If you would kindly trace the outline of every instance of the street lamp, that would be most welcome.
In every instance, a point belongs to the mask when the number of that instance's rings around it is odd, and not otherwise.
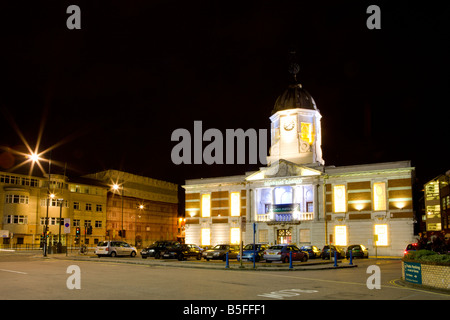
[[[123,225],[123,212],[124,204],[123,200],[124,194],[124,188],[123,184],[121,185],[115,183],[112,185],[112,189],[115,191],[119,191],[121,188],[121,194],[120,192],[121,198],[121,219],[121,230],[120,235],[123,241],[124,236],[123,233],[124,232]]]
[[[141,213],[140,215],[135,214],[135,245],[137,248],[137,219],[138,217],[141,218],[142,212],[143,208],[144,210],[144,206],[145,205],[141,204],[140,203],[138,207]]]

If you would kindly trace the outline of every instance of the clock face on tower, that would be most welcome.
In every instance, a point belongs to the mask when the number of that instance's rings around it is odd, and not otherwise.
[[[288,131],[292,130],[295,126],[295,121],[292,119],[287,120],[284,124],[284,128],[287,132]]]

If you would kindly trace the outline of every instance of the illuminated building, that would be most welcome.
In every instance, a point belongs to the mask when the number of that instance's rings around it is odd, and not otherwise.
[[[325,165],[322,155],[321,115],[312,96],[297,83],[290,86],[276,101],[271,118],[271,147],[266,166],[257,171],[235,176],[186,180],[184,187],[186,194],[186,242],[207,245],[223,243],[238,243],[241,236],[244,244],[253,242],[253,223],[256,223],[256,241],[269,244],[284,243],[294,243],[298,245],[314,245],[321,247],[330,243],[342,246],[362,243],[374,255],[376,245],[378,255],[400,256],[408,243],[414,242],[414,217],[412,203],[412,181],[414,170],[409,161],[355,165],[338,167]]]
[[[48,177],[37,177],[5,172],[0,172],[0,248],[20,248],[24,249],[39,248],[42,244],[42,236],[48,211],[48,246],[56,246],[60,234],[62,246],[78,246],[83,243],[93,248],[99,241],[107,239],[124,240],[134,245],[145,246],[157,240],[177,240],[178,185],[171,183],[114,170],[109,170],[85,176],[68,178],[63,175],[52,174]],[[60,224],[65,218],[70,218],[70,233],[66,234],[63,225],[59,233]],[[113,192],[112,183],[120,183],[120,193]],[[120,229],[125,231],[123,235],[119,234]],[[92,232],[87,231],[92,227]]]
[[[173,183],[141,176],[121,171],[113,170],[108,170],[85,176],[93,179],[98,180],[109,186],[107,195],[105,239],[110,240],[123,240],[140,248],[149,245],[158,240],[177,240],[178,234],[178,185]]]
[[[426,224],[426,232],[443,231],[450,234],[450,171],[447,171],[446,174],[439,175],[439,176],[428,182],[424,186],[425,213],[422,219]]]

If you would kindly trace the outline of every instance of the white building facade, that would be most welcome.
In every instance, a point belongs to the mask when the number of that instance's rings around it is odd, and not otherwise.
[[[187,180],[184,188],[186,192],[186,243],[213,245],[221,243],[249,243],[256,242],[269,244],[294,243],[298,246],[314,245],[320,248],[327,244],[345,247],[354,244],[362,244],[368,248],[371,255],[401,256],[407,244],[414,242],[414,216],[412,202],[412,182],[414,170],[409,161],[346,166],[345,167],[325,166],[321,146],[321,115],[312,97],[298,83],[290,86],[277,100],[271,118],[271,146],[266,168],[238,176]]]

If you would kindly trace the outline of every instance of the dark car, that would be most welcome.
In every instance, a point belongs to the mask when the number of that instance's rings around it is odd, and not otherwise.
[[[151,257],[155,257],[155,259],[159,259],[164,252],[165,252],[167,248],[173,246],[179,245],[181,244],[177,241],[156,241],[151,245],[146,248],[142,249],[140,253],[143,259],[144,258]]]
[[[265,251],[263,256],[266,262],[270,263],[273,261],[281,261],[284,263],[288,263],[290,259],[290,252],[292,252],[292,261],[299,261],[306,262],[308,259],[308,254],[302,251],[294,245],[281,244],[279,245],[275,245],[270,247]]]
[[[412,251],[416,251],[419,250],[419,247],[417,243],[411,243],[413,244],[408,244],[405,250],[404,251],[404,255],[405,255]]]
[[[228,251],[228,258],[231,259],[236,259],[238,254],[240,250],[239,245],[218,244],[211,249],[203,251],[202,256],[202,257],[208,261],[212,259],[220,259],[224,261],[226,260],[226,254]]]
[[[338,253],[337,254],[337,258],[344,258],[345,256],[345,252],[343,248],[334,246],[335,245],[331,245],[331,255],[334,259],[334,252]],[[330,259],[330,246],[326,244],[322,250],[322,259]]]
[[[174,258],[179,260],[180,261],[185,260],[190,257],[194,257],[198,260],[200,260],[202,256],[202,253],[203,249],[196,245],[192,244],[183,244],[179,245],[168,247],[162,256],[164,258]]]
[[[307,245],[309,246],[303,246],[299,249],[301,250],[308,253],[310,259],[313,258],[317,258],[321,257],[321,250],[316,247],[317,246],[313,246]]]
[[[363,245],[351,245],[347,248],[346,255],[347,260],[350,256],[350,250],[352,253],[352,258],[358,257],[363,258],[369,258],[369,256],[368,249]]]
[[[243,252],[242,259],[245,260],[253,261],[254,253],[255,253],[253,244],[248,244],[243,248]],[[265,244],[255,244],[256,252],[256,257],[255,262],[259,261],[263,258],[263,254],[265,250],[269,248],[269,245]],[[237,260],[240,261],[240,254],[237,255]]]

